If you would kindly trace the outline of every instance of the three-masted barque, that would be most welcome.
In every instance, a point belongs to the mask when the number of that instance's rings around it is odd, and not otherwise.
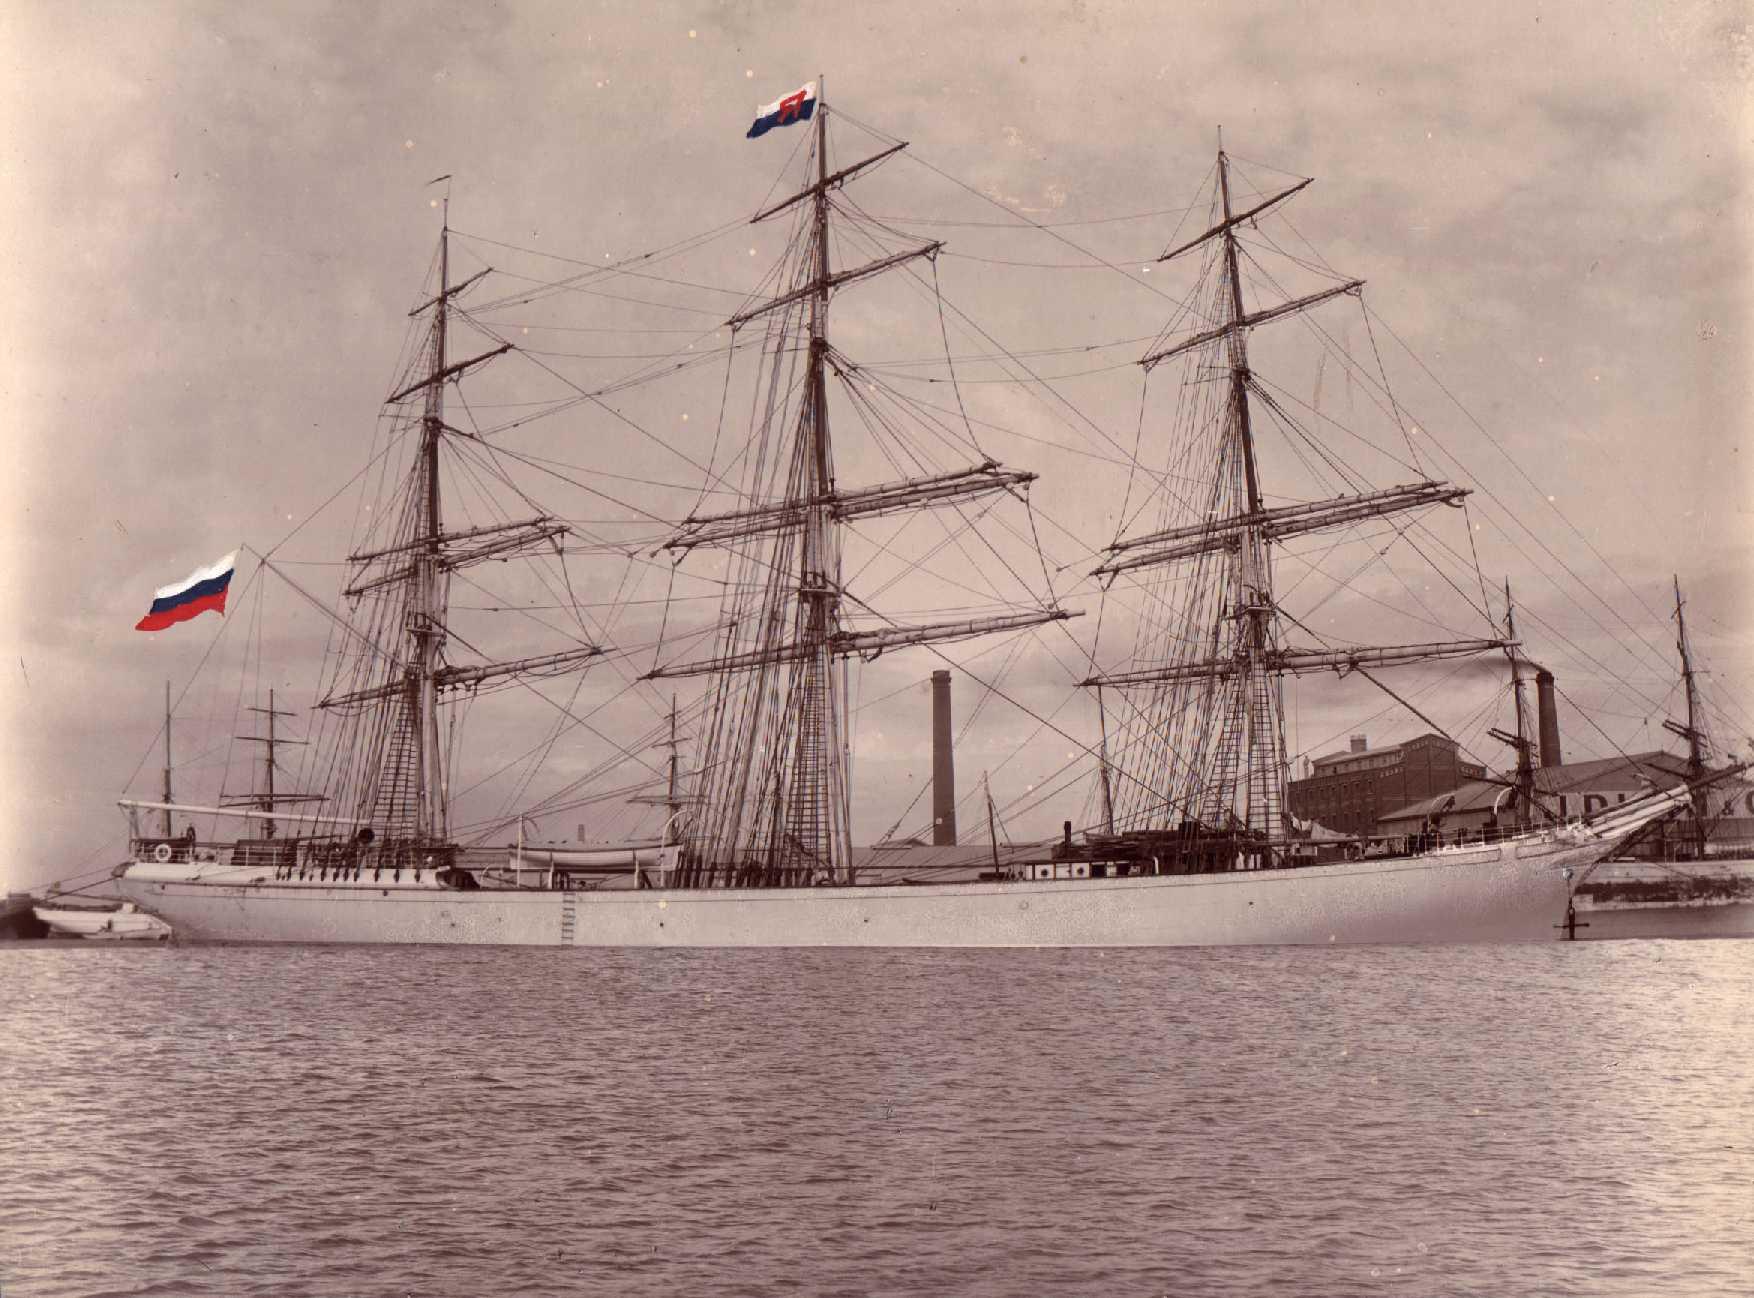
[[[320,705],[341,719],[325,804],[289,813],[270,791],[249,807],[180,809],[268,823],[266,832],[211,844],[147,832],[140,815],[164,804],[131,802],[131,860],[117,871],[124,894],[192,940],[656,946],[1184,945],[1553,940],[1567,913],[1573,876],[1642,825],[1687,803],[1687,788],[1629,801],[1592,822],[1538,824],[1531,798],[1516,797],[1519,824],[1491,837],[1323,861],[1295,830],[1288,805],[1280,688],[1287,673],[1353,671],[1487,652],[1516,655],[1514,634],[1376,647],[1294,643],[1273,588],[1273,551],[1289,539],[1457,502],[1466,492],[1434,478],[1293,504],[1270,504],[1252,428],[1256,404],[1274,399],[1249,366],[1250,331],[1362,289],[1356,280],[1253,309],[1244,300],[1236,234],[1302,190],[1302,183],[1235,212],[1227,156],[1219,152],[1212,226],[1162,258],[1206,257],[1205,326],[1144,356],[1145,371],[1180,360],[1196,409],[1176,422],[1202,486],[1164,496],[1161,525],[1114,541],[1096,574],[1106,582],[1158,582],[1153,601],[1172,622],[1141,620],[1130,658],[1084,682],[1094,700],[1125,699],[1118,735],[1093,752],[1105,811],[1092,829],[955,880],[909,883],[860,866],[853,846],[847,661],[1064,622],[1076,616],[1045,589],[1008,610],[923,621],[892,620],[860,593],[843,560],[843,529],[879,516],[1024,503],[1034,475],[981,455],[875,485],[846,485],[837,473],[830,391],[860,401],[859,366],[830,340],[830,298],[848,285],[935,259],[942,245],[908,239],[857,265],[832,264],[834,195],[905,146],[830,170],[826,110],[815,112],[810,184],[755,216],[795,222],[778,291],[724,321],[735,337],[754,338],[764,367],[736,508],[691,513],[660,546],[678,564],[713,555],[725,593],[714,625],[660,649],[644,681],[702,681],[689,772],[680,775],[673,716],[664,787],[647,798],[668,808],[662,836],[627,846],[515,852],[488,863],[453,840],[445,707],[492,684],[587,669],[614,649],[583,640],[494,662],[455,642],[448,602],[452,574],[486,561],[563,555],[570,528],[545,512],[488,526],[447,527],[439,461],[451,441],[472,441],[447,419],[446,391],[513,349],[512,342],[458,360],[450,352],[447,323],[481,274],[451,283],[447,229],[441,234],[435,293],[417,309],[425,339],[385,410],[416,448],[394,509],[377,514],[343,590],[353,609]]]

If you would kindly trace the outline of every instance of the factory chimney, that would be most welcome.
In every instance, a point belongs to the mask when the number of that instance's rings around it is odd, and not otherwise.
[[[931,677],[933,712],[933,841],[934,846],[956,845],[957,840],[951,709],[951,678],[949,670],[936,670]]]
[[[1355,754],[1359,753],[1363,753],[1367,751],[1367,735],[1355,735],[1350,736],[1350,752]]]
[[[1555,676],[1545,668],[1538,668],[1536,675],[1539,727],[1540,762],[1542,766],[1558,766],[1562,764],[1561,746],[1557,712]]]

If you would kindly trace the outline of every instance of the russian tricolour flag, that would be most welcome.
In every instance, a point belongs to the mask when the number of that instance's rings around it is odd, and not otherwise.
[[[223,615],[227,592],[235,565],[235,552],[209,566],[197,570],[184,580],[157,590],[149,612],[135,627],[142,631],[156,631],[193,618],[211,609]]]
[[[809,83],[800,89],[758,109],[754,122],[746,134],[746,138],[757,138],[773,128],[811,119],[816,105],[816,83]]]

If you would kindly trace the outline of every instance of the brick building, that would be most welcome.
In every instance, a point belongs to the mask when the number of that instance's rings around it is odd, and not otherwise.
[[[1378,816],[1458,787],[1466,781],[1481,779],[1487,774],[1483,766],[1461,759],[1456,743],[1431,732],[1393,747],[1369,751],[1365,736],[1353,736],[1349,750],[1313,760],[1311,774],[1288,784],[1289,808],[1298,819],[1315,821],[1329,829],[1362,837],[1374,833]]]

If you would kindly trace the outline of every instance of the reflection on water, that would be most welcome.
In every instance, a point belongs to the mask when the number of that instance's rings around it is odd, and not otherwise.
[[[1745,1294],[1754,1283],[1754,1089],[1747,1080],[1754,942],[1487,947],[1124,951],[639,951],[322,947],[0,948],[0,1289],[7,1297],[104,1294],[255,1295],[674,1293],[1676,1294]]]

